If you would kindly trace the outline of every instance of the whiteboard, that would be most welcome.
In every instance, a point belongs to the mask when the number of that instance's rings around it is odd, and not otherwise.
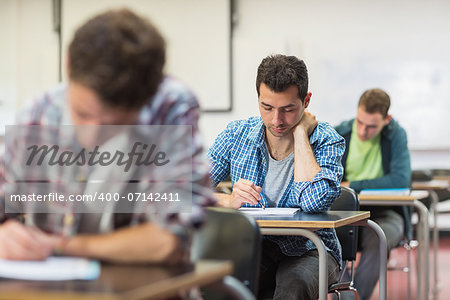
[[[89,18],[108,9],[127,7],[142,15],[147,16],[159,29],[167,41],[167,59],[165,72],[182,80],[192,89],[199,99],[202,110],[215,110],[224,111],[229,110],[231,105],[230,76],[230,0],[167,0],[163,1],[157,0],[79,0],[75,1],[65,0],[62,4],[62,21],[63,68],[65,64],[65,53],[75,30]]]
[[[323,10],[325,5],[313,5],[308,12],[311,17],[321,15],[326,22],[317,22],[307,28],[306,34],[290,36],[290,42],[294,45],[300,43],[303,47],[300,56],[304,57],[310,73],[310,87],[313,94],[311,109],[315,111],[320,119],[328,121],[334,125],[355,116],[357,104],[362,93],[369,88],[380,87],[391,96],[391,115],[407,130],[409,149],[450,149],[450,20],[449,16],[450,2],[442,1],[423,2],[419,1],[403,1],[397,2],[343,1],[338,3],[332,2],[327,3],[328,10]],[[311,18],[302,22],[312,22]]]
[[[400,57],[388,57],[381,59],[359,57],[355,55],[353,59],[343,62],[332,61],[325,59],[315,65],[317,85],[322,85],[322,90],[319,100],[315,98],[320,117],[335,125],[341,121],[355,117],[357,104],[362,93],[369,88],[380,87],[390,95],[391,103],[390,114],[407,130],[409,149],[450,149],[450,61],[436,60],[432,58],[420,60],[407,59]]]
[[[240,86],[253,87],[255,75],[246,70],[255,70],[262,58],[272,53],[295,55],[304,60],[308,68],[312,97],[309,109],[322,121],[326,121],[334,125],[355,116],[359,97],[366,89],[378,87],[387,91],[392,100],[391,113],[407,131],[410,149],[450,149],[450,16],[450,0],[398,0],[394,1],[386,0],[325,0],[319,1],[297,0],[246,0],[239,1],[238,10],[240,21],[234,34],[234,61],[236,88],[234,95],[237,109],[254,97],[254,89],[245,89]],[[254,111],[253,106],[245,105],[247,111]]]

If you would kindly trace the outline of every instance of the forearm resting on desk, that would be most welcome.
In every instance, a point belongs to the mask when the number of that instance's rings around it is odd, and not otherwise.
[[[214,195],[217,200],[217,204],[222,207],[231,207],[232,197],[230,194],[218,193],[214,193]]]
[[[170,232],[160,227],[150,223],[146,223],[135,227],[131,227],[119,230],[108,234],[100,235],[77,235],[67,241],[62,250],[63,254],[67,255],[87,257],[108,261],[127,263],[137,262],[160,263],[178,263],[183,259],[184,251],[180,247],[180,242],[177,236]]]

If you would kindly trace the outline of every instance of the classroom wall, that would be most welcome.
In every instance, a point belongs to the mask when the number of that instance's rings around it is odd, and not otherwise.
[[[450,167],[450,118],[444,117],[449,113],[450,75],[450,1],[438,0],[425,1],[419,0],[378,1],[364,0],[315,1],[299,0],[236,0],[237,5],[233,43],[233,111],[225,113],[210,113],[201,115],[200,126],[207,146],[212,144],[216,136],[230,120],[239,119],[258,114],[257,97],[255,87],[256,69],[262,58],[272,53],[282,53],[296,55],[304,59],[309,69],[311,90],[313,94],[311,110],[319,119],[335,124],[354,115],[356,104],[359,96],[372,82],[386,88],[393,98],[392,112],[395,118],[408,125],[414,167]],[[0,0],[0,34],[2,38],[1,57],[8,56],[0,69],[0,100],[6,97],[18,100],[13,103],[6,101],[9,108],[1,107],[1,113],[9,115],[8,110],[46,88],[57,81],[57,39],[52,29],[51,0]],[[373,74],[378,76],[359,76],[355,70],[361,71],[362,75]],[[378,66],[382,66],[379,72],[370,72]],[[215,102],[214,97],[202,101]],[[396,73],[389,70],[401,70]]]
[[[58,41],[56,33],[53,31],[52,0],[0,0],[0,35],[1,39],[0,46],[0,124],[12,124],[16,110],[25,102],[58,82]],[[3,134],[4,127],[0,125],[0,134]]]
[[[66,71],[65,64],[67,47],[75,29],[89,17],[108,8],[118,8],[126,6],[151,19],[160,29],[167,42],[167,57],[165,70],[186,82],[198,95],[203,107],[209,110],[226,109],[230,106],[229,16],[229,0],[192,0],[188,1],[180,0],[161,1],[157,0],[100,0],[93,2],[89,0],[61,0],[62,28],[61,49],[61,73],[64,81]],[[0,55],[0,129],[3,124],[11,124],[17,107],[21,105],[57,82],[59,77],[59,43],[58,36],[54,29],[53,0],[0,0],[0,32],[1,42]],[[214,96],[214,91],[219,91],[219,96]],[[204,99],[214,99],[203,103]]]
[[[89,18],[99,13],[112,8],[117,9],[125,6],[150,19],[158,28],[164,37],[167,45],[166,51],[167,57],[165,67],[167,73],[175,75],[185,82],[198,96],[201,106],[206,110],[223,110],[229,108],[230,96],[230,67],[229,54],[230,50],[229,0],[168,0],[164,1],[158,0],[98,0],[94,1],[88,0],[61,0],[62,6],[62,48],[65,53],[69,43],[72,39],[75,30]],[[65,63],[65,57],[63,57],[63,66]]]
[[[12,100],[17,98],[17,89],[16,85],[17,73],[17,69],[16,65],[17,59],[17,52],[16,54],[17,43],[15,31],[17,27],[16,23],[17,17],[17,10],[15,2],[11,0],[0,1],[0,35],[1,39],[0,56],[2,58],[0,68],[0,120],[5,120],[5,124],[13,121],[10,112],[15,110],[16,106],[15,102]],[[0,133],[4,130],[0,129]]]
[[[202,115],[201,127],[208,145],[213,142],[218,130],[223,129],[228,121],[258,114],[255,86],[256,69],[262,58],[269,54],[279,52],[298,56],[304,59],[309,69],[311,90],[313,94],[310,110],[320,119],[335,124],[354,116],[358,99],[365,89],[377,86],[386,89],[392,98],[391,114],[407,129],[411,151],[413,168],[433,167],[450,168],[450,98],[450,1],[393,1],[382,0],[374,2],[369,0],[309,1],[283,0],[279,1],[263,0],[239,0],[237,10],[238,20],[234,33],[234,74],[234,109],[232,113]]]

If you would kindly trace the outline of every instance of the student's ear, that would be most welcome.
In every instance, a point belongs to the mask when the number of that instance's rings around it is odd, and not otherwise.
[[[392,116],[391,115],[387,115],[384,119],[384,124],[385,126],[389,124],[392,118]]]
[[[304,100],[304,108],[307,108],[309,105],[312,94],[311,92],[308,92]]]

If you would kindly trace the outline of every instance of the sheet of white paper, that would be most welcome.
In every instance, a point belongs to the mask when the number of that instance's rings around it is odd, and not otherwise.
[[[44,261],[24,261],[0,260],[0,277],[28,280],[47,280],[51,281],[64,280],[73,280],[77,279],[92,280],[97,278],[100,274],[100,264],[98,261],[81,258],[67,257],[50,257]]]
[[[292,215],[296,213],[300,209],[296,208],[268,208],[262,209],[264,208],[258,208],[244,207],[239,209],[239,211],[250,215]]]

